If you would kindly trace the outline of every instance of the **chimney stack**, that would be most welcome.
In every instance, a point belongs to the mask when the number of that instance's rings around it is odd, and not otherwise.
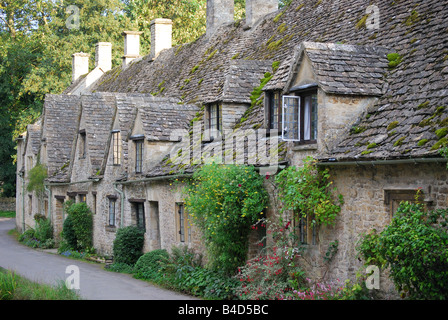
[[[125,31],[121,34],[124,35],[124,56],[122,57],[123,61],[123,67],[124,67],[131,63],[134,59],[139,58],[140,58],[140,35],[144,32],[136,31]]]
[[[100,42],[96,44],[95,49],[95,65],[96,69],[97,67],[101,68],[103,72],[106,72],[112,69],[112,44],[108,42]]]
[[[75,82],[81,76],[85,74],[89,73],[89,59],[90,55],[86,53],[80,52],[81,53],[76,53],[72,55],[72,82]]]
[[[234,0],[207,0],[206,6],[206,35],[209,36],[213,34],[220,26],[234,22]]]
[[[246,0],[246,25],[251,28],[259,19],[268,14],[274,12],[278,10],[278,0]]]
[[[151,56],[154,60],[162,50],[172,48],[172,26],[173,22],[169,19],[158,18],[150,22],[151,34]]]

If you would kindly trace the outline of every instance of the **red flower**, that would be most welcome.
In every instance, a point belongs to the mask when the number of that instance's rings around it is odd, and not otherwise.
[[[239,184],[238,183],[238,187],[241,187],[243,185]]]

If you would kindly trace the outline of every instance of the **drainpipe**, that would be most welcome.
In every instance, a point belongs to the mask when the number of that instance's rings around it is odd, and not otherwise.
[[[113,183],[113,185],[114,189],[120,194],[120,207],[121,205],[120,212],[120,227],[123,227],[124,203],[124,193],[120,190],[117,187],[119,183],[117,182]]]
[[[51,222],[52,218],[51,209],[52,205],[51,207],[52,199],[52,193],[51,189],[49,189],[47,185],[44,184],[44,188],[48,193],[48,216]]]
[[[25,180],[23,176],[23,173],[19,173],[18,177],[19,176],[22,182],[22,234],[25,230]]]

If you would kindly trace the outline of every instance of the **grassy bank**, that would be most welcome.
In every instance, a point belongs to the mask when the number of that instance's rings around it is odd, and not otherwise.
[[[54,286],[47,285],[34,282],[20,276],[10,271],[0,268],[0,300],[81,300],[80,296],[72,290],[67,289],[64,283]]]

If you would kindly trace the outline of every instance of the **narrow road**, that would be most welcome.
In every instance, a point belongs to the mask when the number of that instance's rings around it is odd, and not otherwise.
[[[72,272],[66,273],[67,266],[75,265],[79,268],[80,282],[80,286],[79,293],[83,299],[90,300],[188,300],[195,298],[156,287],[144,281],[132,278],[131,275],[105,271],[100,264],[90,263],[71,259],[58,255],[40,251],[27,247],[18,243],[12,236],[8,235],[8,231],[15,228],[15,219],[5,219],[0,218],[0,266],[6,269],[13,270],[18,274],[37,282],[54,285],[61,281],[65,282]]]

